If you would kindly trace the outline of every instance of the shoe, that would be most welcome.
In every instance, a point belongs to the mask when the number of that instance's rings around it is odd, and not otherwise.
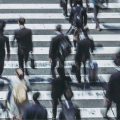
[[[56,118],[52,117],[52,120],[56,120]]]
[[[95,23],[94,19],[91,19],[92,22]]]
[[[102,118],[109,119],[109,118],[110,117],[106,116]]]
[[[64,13],[63,15],[66,17],[69,17],[68,14]]]
[[[95,29],[99,31],[100,31],[100,27],[96,27]]]

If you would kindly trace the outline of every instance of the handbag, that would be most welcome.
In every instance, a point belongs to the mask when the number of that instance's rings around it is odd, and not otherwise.
[[[64,92],[64,97],[65,95],[66,100],[71,100],[72,96],[73,98],[73,93],[70,86],[68,84],[66,80],[65,82],[65,88],[66,88]]]
[[[35,69],[35,65],[34,58],[33,54],[31,52],[30,63],[30,67],[33,69]]]

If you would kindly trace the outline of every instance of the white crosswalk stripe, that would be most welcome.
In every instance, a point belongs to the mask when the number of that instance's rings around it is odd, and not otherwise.
[[[120,41],[120,35],[116,35],[114,34],[110,35],[102,34],[98,35],[100,34],[95,35],[93,34],[88,35],[91,37],[89,38],[91,38],[95,41]],[[54,35],[33,35],[32,37],[34,42],[35,41],[44,42],[51,41],[52,38],[56,36]],[[9,37],[9,41],[13,41],[13,39],[14,35],[7,35],[5,36]],[[73,41],[73,37],[74,36],[70,35],[69,36],[70,41]]]
[[[115,67],[114,61],[112,60],[94,60],[92,61],[97,62],[99,68],[100,67]],[[51,67],[51,63],[48,61],[35,61],[36,67],[37,68],[50,68]],[[19,61],[7,61],[9,62],[5,61],[5,65],[4,68],[18,68],[19,67],[18,62]],[[73,61],[65,61],[65,68],[71,68],[72,65],[76,63]],[[29,61],[26,67],[29,68],[30,68],[30,63]],[[58,68],[59,64],[59,62],[57,66]],[[86,67],[88,67],[88,62],[87,65]],[[83,65],[82,66],[83,68]]]
[[[58,24],[27,24],[24,26],[33,30],[54,30],[57,25]],[[103,29],[107,29],[105,30],[110,29],[120,29],[120,23],[103,23],[105,24],[100,24],[100,28]],[[5,28],[5,30],[12,30],[19,29],[19,25],[15,24],[7,24]],[[68,30],[69,29],[71,25],[70,24],[66,24],[58,23],[61,24],[63,29]],[[95,24],[93,23],[88,23],[87,25],[89,29],[95,29]]]
[[[0,9],[62,9],[59,4],[0,4]],[[120,8],[120,3],[109,3],[109,8]],[[93,4],[91,3],[89,3],[90,7],[94,8],[93,7]],[[107,4],[103,4],[105,8],[106,5]],[[84,6],[86,6],[85,2],[83,5]],[[70,7],[71,6],[67,7],[70,8]]]
[[[95,49],[94,54],[114,54],[120,50],[120,48],[118,47],[104,47],[100,48],[96,47],[96,51]],[[49,54],[49,47],[34,47],[33,52],[33,54]],[[13,48],[12,46],[10,50],[11,52],[11,54],[17,54],[17,48],[15,47]],[[75,54],[77,52],[73,50],[75,49],[74,48],[70,49],[72,50],[71,54]]]
[[[4,4],[0,4],[0,10],[16,10],[16,12],[12,13],[1,12],[0,15],[0,19],[7,19],[8,21],[14,19],[18,19],[19,17],[23,17],[27,19],[28,20],[48,20],[48,22],[46,23],[30,23],[25,24],[25,27],[32,29],[34,31],[44,30],[46,34],[42,35],[38,33],[34,33],[33,38],[33,42],[39,42],[38,46],[34,46],[33,54],[38,55],[44,55],[48,56],[49,52],[49,47],[45,43],[50,43],[51,40],[55,35],[48,34],[47,31],[54,31],[54,30],[57,25],[57,24],[61,24],[63,29],[63,30],[67,30],[70,28],[70,24],[65,22],[59,22],[59,20],[64,20],[65,18],[61,10],[62,9],[59,4],[60,3],[54,4],[52,4],[48,2],[47,4],[43,3],[35,4],[29,4],[29,0],[27,4],[20,3],[22,4],[10,4],[12,3]],[[103,10],[102,13],[98,13],[98,18],[103,19],[109,19],[111,18],[116,20],[111,23],[107,22],[107,21],[104,23],[100,23],[100,27],[104,32],[104,30],[113,31],[117,31],[117,35],[116,32],[106,32],[101,34],[97,32],[95,33],[91,33],[90,36],[95,42],[98,42],[102,44],[104,42],[108,42],[105,44],[110,44],[109,47],[103,46],[102,48],[96,47],[94,54],[102,56],[113,55],[119,51],[120,47],[115,45],[119,44],[120,38],[120,34],[119,36],[118,32],[120,28],[120,23],[115,21],[120,17],[120,13],[116,11],[120,7],[120,3],[109,3],[108,9],[109,8],[114,8],[115,12],[107,12]],[[92,101],[97,100],[103,103],[103,106],[93,104],[92,107],[87,106],[85,103],[83,108],[78,104],[77,104],[79,109],[81,113],[81,117],[87,119],[92,118],[97,120],[99,118],[103,118],[101,111],[105,112],[105,109],[103,101],[105,98],[102,87],[97,89],[96,85],[94,89],[92,86],[90,90],[84,90],[86,91],[73,87],[73,91],[74,95],[72,99],[72,100],[76,102],[77,101]],[[41,88],[36,88],[40,93],[40,95],[39,100],[44,102],[46,101],[50,104],[51,96],[51,91],[46,86],[52,82],[52,77],[51,75],[47,75],[45,70],[43,75],[37,74],[39,75],[35,75],[25,76],[26,79],[29,79],[30,83],[33,83],[30,85],[33,85],[33,89],[35,85],[40,85],[44,84],[44,88],[41,92],[39,89]],[[97,83],[108,83],[111,75],[111,73],[106,71],[112,68],[114,72],[114,69],[115,65],[113,60],[107,59],[100,59],[96,58],[98,59],[92,60],[98,63],[98,67],[100,68],[104,68],[103,75],[102,73],[98,74],[98,79],[100,79],[95,82]],[[44,72],[44,69],[49,68],[50,70],[51,65],[49,61],[48,62],[49,57],[48,59],[37,60],[35,61],[37,70],[42,69]],[[5,29],[6,30],[8,30],[8,36],[10,41],[13,41],[13,35],[12,34],[14,30],[19,29],[19,25],[14,23],[13,24],[7,23]],[[5,71],[10,69],[11,71],[19,67],[17,59],[15,60],[5,61],[4,65],[5,69],[4,68]],[[9,84],[7,80],[5,78],[10,79],[8,80],[14,81],[16,78],[15,74],[3,73],[2,79],[1,77],[0,79],[0,83],[4,82],[5,85]],[[0,91],[0,100],[1,102],[6,100],[6,97],[8,93],[8,90],[4,90]],[[71,68],[71,65],[74,64],[74,59],[72,60],[67,60],[65,63],[65,71],[66,69],[67,68]],[[11,47],[10,45],[10,51],[13,56],[17,56],[17,47]],[[46,107],[47,109],[48,114],[48,118],[52,118],[52,105],[51,107]],[[114,118],[113,111],[116,116],[116,110],[113,106],[112,110],[114,111],[109,110],[108,115],[109,116]],[[86,24],[90,30],[94,30],[95,28],[95,23],[90,23]],[[53,12],[48,13],[44,12],[42,14],[42,10],[59,10],[61,11],[55,13]],[[70,75],[72,82],[70,83],[77,83],[77,81],[75,75],[71,74]],[[28,92],[29,100],[32,100],[32,96],[35,91],[35,90],[32,90],[32,92]],[[89,18],[93,18],[94,13],[87,13],[88,17]],[[57,119],[61,109],[61,108],[57,108]],[[6,118],[6,117],[5,113],[4,113],[0,115],[0,118]],[[41,10],[41,12],[39,12],[33,13],[32,10]],[[53,20],[58,20],[59,23],[53,23],[55,22],[49,23]],[[73,41],[73,36],[69,34],[70,41]],[[71,55],[75,55],[76,51],[75,52],[73,47]],[[84,83],[84,75],[82,75],[81,82]],[[89,83],[89,78],[88,74],[86,77],[87,83]],[[26,68],[30,68],[30,62],[29,61]],[[93,4],[89,3],[90,8],[93,8]],[[106,4],[104,4],[100,7],[106,8]],[[32,12],[27,12],[25,11],[25,13],[21,10],[27,10]],[[65,99],[62,95],[62,100],[66,100]],[[18,10],[20,10],[23,12],[18,12]],[[10,113],[10,118],[12,118],[12,116]],[[86,6],[85,2],[83,6]],[[70,7],[68,4],[68,8],[70,9]],[[114,42],[114,45],[111,43]],[[43,47],[43,43],[45,44]],[[88,64],[87,62],[87,66],[88,68]],[[1,114],[1,110],[0,108],[0,112]],[[88,103],[91,104],[93,103]]]
[[[14,19],[12,18],[17,19],[20,17],[23,17],[27,19],[51,19],[49,20],[54,19],[65,19],[64,15],[61,13],[15,13],[11,14],[3,13],[4,14],[0,14],[0,19]],[[98,18],[120,18],[120,13],[99,13],[98,16]],[[94,15],[95,14],[91,13],[86,14],[88,15],[88,18],[94,17]]]
[[[92,119],[97,118],[102,118],[102,116],[101,111],[105,111],[105,108],[77,108],[80,109],[82,119],[83,118],[94,118]],[[45,108],[47,109],[48,117],[48,118],[52,118],[52,109],[50,108]],[[111,110],[108,111],[108,116],[110,117],[114,117],[114,116]],[[61,108],[58,108],[57,111],[57,119],[60,113],[61,109]],[[1,118],[6,118],[6,113],[4,112],[0,117]],[[9,114],[10,118],[12,118],[12,114],[10,112]],[[3,111],[1,110],[0,110],[1,113]],[[113,110],[115,111],[115,107]]]

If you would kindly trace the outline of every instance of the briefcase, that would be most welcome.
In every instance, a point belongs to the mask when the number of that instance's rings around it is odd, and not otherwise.
[[[66,100],[71,100],[72,96],[73,98],[73,93],[70,86],[68,84],[66,80],[65,82],[65,86],[66,88],[64,92],[64,97],[65,95]]]
[[[35,69],[35,65],[34,58],[33,54],[31,52],[30,59],[30,67],[33,69]]]

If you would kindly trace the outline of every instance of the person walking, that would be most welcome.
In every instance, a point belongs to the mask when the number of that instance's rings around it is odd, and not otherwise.
[[[4,67],[5,53],[5,45],[6,43],[7,53],[7,60],[11,59],[10,58],[10,50],[9,41],[8,37],[4,36],[3,34],[5,25],[6,25],[5,21],[0,20],[0,76],[1,78]]]
[[[61,43],[62,40],[66,40],[69,44],[71,44],[69,39],[67,36],[63,36],[65,35],[62,33],[61,25],[57,25],[56,30],[56,32],[57,36],[53,38],[52,39],[51,44],[50,42],[49,56],[49,62],[51,62],[51,70],[53,78],[56,78],[56,75],[54,70],[57,64],[57,61],[59,61],[59,65],[62,69],[63,68],[64,71],[64,63],[65,59],[62,59],[59,51],[59,47]]]
[[[106,96],[105,94],[106,98],[104,101],[104,102],[107,106],[107,109],[105,117],[107,117],[107,111],[110,109],[111,105],[112,102],[116,103],[117,111],[117,120],[119,120],[120,118],[120,92],[119,94],[120,90],[120,53],[119,51],[116,55],[116,57],[114,61],[114,62],[116,66],[116,72],[114,72],[111,76],[109,80],[108,86],[106,92]]]
[[[92,0],[94,7],[94,19],[91,19],[93,20],[91,21],[96,23],[96,25],[95,29],[99,31],[100,31],[99,21],[98,20],[97,15],[98,15],[101,3],[100,0]],[[106,4],[108,7],[108,4],[109,0],[106,0]],[[105,0],[103,0],[103,1],[104,1]]]
[[[71,32],[68,32],[71,34],[72,30],[73,28],[74,30],[72,34],[73,34],[73,43],[76,51],[76,46],[79,32],[82,32],[84,28],[85,25],[86,27],[87,23],[87,19],[86,8],[83,7],[83,3],[82,0],[76,0],[74,3],[75,6],[71,9],[70,18],[69,19],[69,23],[71,23],[71,27],[69,31],[70,31],[71,31]]]
[[[35,94],[34,92],[33,99],[33,105],[32,105],[29,107],[25,109],[22,120],[47,120],[47,110],[39,103],[38,99],[40,95],[39,91],[38,93],[37,91]]]
[[[94,43],[93,40],[88,39],[90,38],[85,37],[84,39],[79,41],[78,43],[77,50],[75,56],[75,62],[77,70],[76,71],[76,77],[78,81],[78,83],[81,83],[81,74],[80,76],[81,62],[82,62],[84,66],[84,75],[86,75],[86,61],[89,60],[90,60],[90,54],[89,50],[91,49],[91,52],[93,52],[95,45],[94,47]]]
[[[25,60],[25,65],[27,65],[28,58],[29,56],[29,52],[33,53],[32,52],[33,50],[32,37],[32,33],[30,29],[28,29],[24,26],[25,22],[25,18],[20,18],[18,22],[19,26],[20,26],[20,30],[16,30],[15,32],[14,39],[12,43],[12,46],[14,46],[14,41],[17,40],[18,46],[18,56],[19,68],[20,66],[23,70],[24,72],[24,62]],[[26,75],[29,75],[27,68],[25,68]]]

